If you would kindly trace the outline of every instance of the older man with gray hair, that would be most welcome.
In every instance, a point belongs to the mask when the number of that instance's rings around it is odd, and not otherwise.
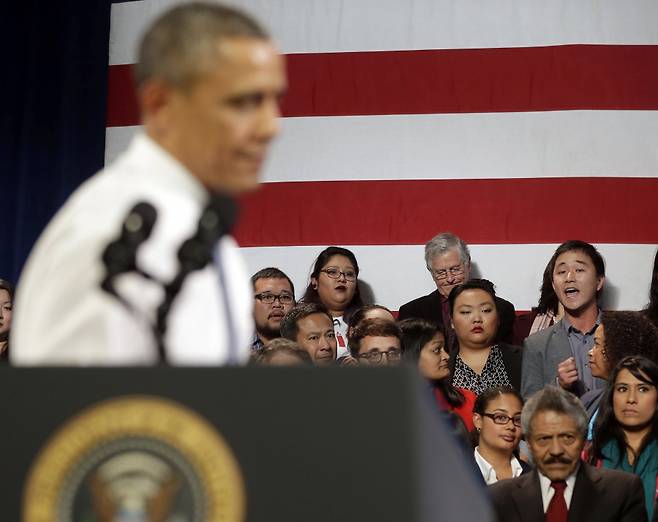
[[[436,323],[443,327],[447,337],[449,346],[453,347],[454,337],[452,333],[450,307],[448,301],[449,294],[453,288],[469,279],[471,272],[471,258],[468,246],[462,239],[450,232],[443,232],[433,237],[425,246],[425,258],[426,266],[436,286],[436,290],[427,295],[413,300],[401,306],[399,310],[399,319],[414,318],[422,318]],[[512,343],[515,314],[514,306],[506,300],[497,297],[495,298],[500,324],[496,338],[497,342]]]
[[[624,522],[636,522],[647,521],[642,483],[638,476],[618,471],[596,468],[581,461],[580,457],[586,438],[588,418],[583,406],[575,396],[561,388],[547,386],[532,397],[523,407],[521,419],[523,431],[536,466],[536,470],[513,479],[501,481],[488,487],[499,522],[565,522],[569,521]]]

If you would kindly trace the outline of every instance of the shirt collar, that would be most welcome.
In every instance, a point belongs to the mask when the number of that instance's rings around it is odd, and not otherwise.
[[[543,497],[550,496],[553,489],[551,485],[552,480],[545,476],[538,470],[537,472],[539,477],[541,489]],[[572,474],[567,477],[566,482],[566,489],[572,492],[575,484],[576,476],[579,470],[580,464],[578,465]],[[565,494],[566,497],[566,491]]]
[[[157,186],[165,185],[180,194],[185,194],[203,206],[208,201],[209,193],[194,175],[173,156],[143,131],[139,131],[135,136],[127,152],[128,158],[136,158],[140,165],[139,174],[148,178],[157,177]],[[147,168],[142,167],[147,164]]]
[[[474,456],[477,464],[487,485],[497,482],[497,477],[494,468],[488,462],[479,452],[479,447],[474,448]],[[512,470],[512,477],[517,477],[521,475],[523,471],[521,465],[516,457],[512,456],[510,462]]]
[[[568,334],[572,332],[577,332],[586,335],[592,335],[598,326],[601,322],[601,310],[599,309],[598,313],[597,318],[594,325],[590,331],[584,333],[577,329],[571,324],[566,315],[563,316],[562,321],[564,327],[567,333]]]

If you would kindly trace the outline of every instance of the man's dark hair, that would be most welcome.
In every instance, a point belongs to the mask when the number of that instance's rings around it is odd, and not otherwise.
[[[284,272],[277,268],[273,267],[268,267],[260,270],[251,276],[251,281],[252,285],[255,290],[255,283],[260,279],[286,279],[290,286],[293,298],[295,294],[294,290],[294,286],[291,280]]]
[[[494,286],[492,282],[486,279],[482,279],[474,278],[476,279],[471,279],[454,287],[451,291],[448,298],[451,314],[454,312],[454,307],[457,297],[462,293],[468,290],[483,290],[491,296],[495,307],[497,309],[495,297],[496,297]]]
[[[603,258],[596,248],[592,245],[582,240],[570,240],[561,244],[554,253],[548,265],[551,276],[554,273],[556,261],[559,256],[567,252],[576,251],[580,251],[584,253],[589,257],[595,268],[597,277],[601,277],[605,276],[605,266]]]
[[[402,347],[402,332],[398,325],[390,321],[374,318],[376,319],[366,319],[362,321],[353,329],[348,341],[351,354],[355,359],[358,355],[361,341],[366,337],[370,336],[375,337],[396,337],[400,342],[401,349]]]
[[[226,38],[237,38],[241,37],[268,40],[270,36],[254,19],[239,10],[210,2],[193,2],[172,8],[157,18],[144,35],[139,46],[138,61],[134,68],[134,75],[137,86],[141,86],[145,81],[156,78],[161,79],[178,88],[189,88],[197,78],[206,71],[211,61],[216,59],[218,51],[218,42]]]
[[[297,341],[297,336],[299,332],[298,322],[307,317],[314,314],[323,314],[327,316],[333,325],[333,319],[326,307],[317,303],[303,303],[294,307],[286,314],[282,320],[280,328],[281,337],[286,338],[293,341]]]

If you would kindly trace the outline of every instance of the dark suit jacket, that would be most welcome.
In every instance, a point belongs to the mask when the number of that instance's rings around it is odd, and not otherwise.
[[[568,514],[568,522],[647,522],[647,516],[644,503],[644,495],[641,481],[638,476],[614,470],[600,469],[581,463],[577,476]],[[534,471],[516,478],[498,482],[488,487],[498,522],[545,522],[538,472]]]
[[[398,319],[400,320],[408,318],[420,318],[435,322],[441,326],[443,325],[441,299],[438,290],[427,295],[411,301],[401,306],[399,310]],[[513,328],[515,317],[515,310],[513,305],[509,302],[496,296],[496,305],[500,321],[500,325],[496,339],[497,342],[503,342],[511,344],[513,339]]]

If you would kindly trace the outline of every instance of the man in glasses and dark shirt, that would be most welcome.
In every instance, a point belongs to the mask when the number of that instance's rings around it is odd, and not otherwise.
[[[351,333],[349,340],[349,345],[352,356],[358,361],[359,365],[374,366],[394,366],[400,364],[402,352],[402,334],[400,329],[395,323],[382,319],[365,319],[358,324]]]
[[[251,277],[254,293],[254,308],[253,312],[256,332],[251,347],[253,351],[260,350],[265,344],[273,339],[281,337],[280,330],[282,319],[295,305],[294,285],[288,276],[278,268],[270,267],[259,270]]]

